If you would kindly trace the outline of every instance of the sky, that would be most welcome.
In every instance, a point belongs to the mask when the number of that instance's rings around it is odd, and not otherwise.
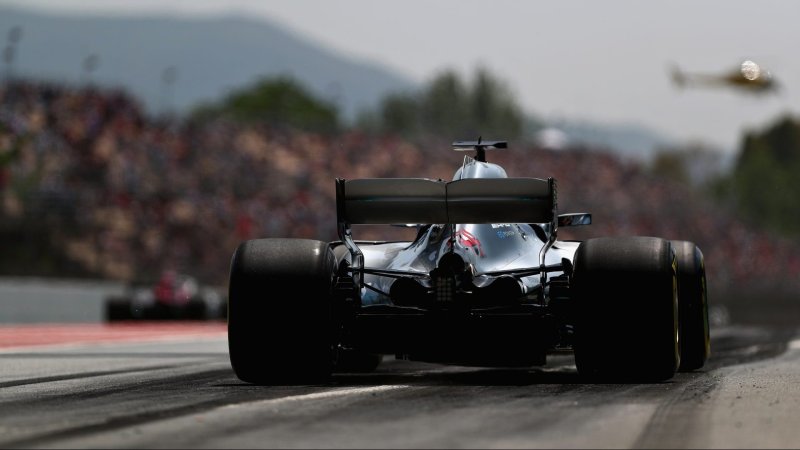
[[[568,119],[615,125],[639,124],[676,141],[697,143],[727,152],[735,152],[743,132],[763,129],[785,114],[797,114],[800,107],[800,25],[800,2],[770,0],[662,1],[405,0],[401,2],[365,0],[130,0],[0,0],[0,5],[12,5],[57,12],[188,16],[236,13],[268,18],[340,54],[376,62],[422,84],[445,70],[455,69],[468,81],[478,67],[485,67],[506,83],[525,111],[553,123]],[[723,73],[735,69],[747,58],[767,69],[782,86],[778,93],[761,96],[728,88],[677,88],[669,74],[673,66],[692,73]]]

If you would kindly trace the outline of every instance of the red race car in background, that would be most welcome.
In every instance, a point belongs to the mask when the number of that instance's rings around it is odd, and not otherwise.
[[[165,270],[154,283],[132,283],[123,295],[107,298],[105,305],[105,317],[107,321],[134,320],[207,320],[224,319],[226,315],[226,302],[220,291],[214,288],[202,286],[195,277],[172,270]]]

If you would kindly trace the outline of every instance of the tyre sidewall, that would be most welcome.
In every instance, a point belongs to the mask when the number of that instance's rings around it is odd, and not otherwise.
[[[640,237],[622,238],[594,238],[581,243],[576,253],[572,283],[577,312],[575,328],[576,338],[575,348],[576,364],[580,373],[593,378],[620,380],[636,380],[657,381],[671,378],[677,369],[680,359],[680,348],[678,342],[678,307],[674,252],[669,242],[660,238]]]
[[[671,241],[676,253],[677,265],[678,293],[680,317],[681,349],[681,371],[689,371],[701,368],[707,360],[710,354],[710,333],[708,317],[708,307],[707,284],[703,255],[699,248],[694,243],[687,241]]]
[[[229,352],[233,368],[239,378],[245,381],[270,384],[278,382],[289,383],[322,380],[331,373],[331,291],[336,262],[326,242],[301,239],[259,239],[244,242],[237,249],[232,258],[229,284],[228,321]]]

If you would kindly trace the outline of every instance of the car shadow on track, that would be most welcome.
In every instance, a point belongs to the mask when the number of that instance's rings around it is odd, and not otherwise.
[[[456,366],[399,360],[387,355],[382,363],[373,373],[335,373],[329,383],[314,385],[320,387],[358,387],[384,385],[443,386],[519,386],[552,385],[666,385],[679,382],[688,376],[694,378],[723,367],[752,362],[778,356],[786,350],[788,341],[796,335],[796,330],[778,327],[728,326],[716,330],[712,335],[712,354],[704,368],[690,373],[679,373],[671,380],[660,382],[600,382],[585,379],[577,373],[572,355],[561,354],[548,358],[547,366],[519,368],[495,368]],[[220,387],[254,386],[243,382],[216,385]]]
[[[443,386],[475,386],[512,387],[546,385],[620,385],[633,383],[602,382],[590,380],[580,376],[575,367],[573,358],[560,355],[546,366],[538,367],[512,368],[497,368],[458,366],[389,359],[388,355],[384,361],[375,371],[368,373],[334,373],[329,383],[314,385],[320,387],[363,387],[385,385],[402,385],[426,387]],[[661,382],[644,382],[640,381],[634,384],[670,384],[672,380]]]

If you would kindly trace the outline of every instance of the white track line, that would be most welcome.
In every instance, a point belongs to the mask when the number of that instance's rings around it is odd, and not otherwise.
[[[410,385],[383,385],[379,386],[358,388],[346,388],[308,394],[298,395],[238,404],[234,404],[221,407],[222,410],[243,409],[273,407],[294,403],[317,400],[378,393],[390,391],[410,388]]]

